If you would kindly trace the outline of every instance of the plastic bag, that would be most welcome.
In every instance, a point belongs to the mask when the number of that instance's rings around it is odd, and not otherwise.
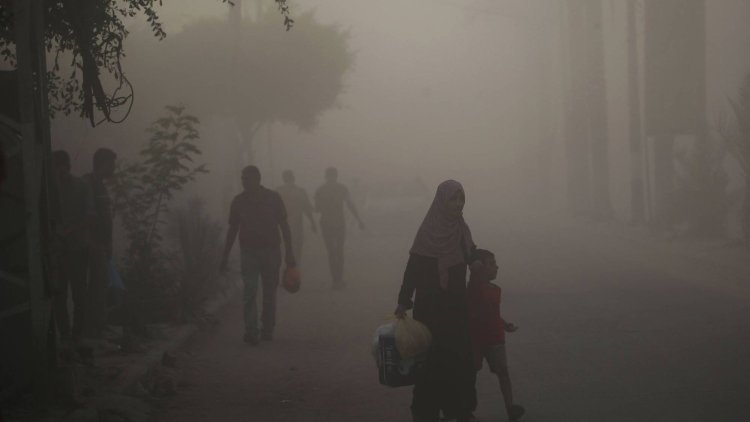
[[[430,330],[426,325],[407,316],[406,317],[395,320],[395,340],[400,356],[404,359],[408,359],[424,353],[428,351],[431,345],[432,339]]]
[[[400,354],[396,345],[396,330],[400,320],[395,320],[387,324],[381,325],[375,332],[372,344],[372,353],[377,364],[380,383],[387,386],[394,387],[413,385],[416,378],[416,373],[424,363],[425,354],[408,358],[403,358]]]
[[[297,267],[286,268],[282,282],[282,287],[290,293],[295,293],[300,290],[301,282],[301,277],[300,272]]]
[[[371,353],[376,364],[379,368],[381,366],[380,351],[380,335],[393,336],[395,333],[395,327],[394,322],[390,322],[380,326],[376,329],[372,339],[371,348]]]

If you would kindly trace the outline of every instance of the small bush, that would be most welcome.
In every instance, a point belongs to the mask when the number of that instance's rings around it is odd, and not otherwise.
[[[169,211],[169,205],[175,193],[180,191],[200,174],[208,172],[203,165],[193,165],[194,159],[202,153],[193,143],[199,139],[199,133],[195,126],[199,123],[197,118],[184,112],[184,107],[166,106],[167,115],[155,121],[148,130],[152,135],[140,155],[141,159],[118,170],[112,187],[115,209],[123,224],[129,242],[122,260],[122,276],[128,290],[128,301],[130,315],[149,320],[169,318],[164,312],[176,307],[169,305],[180,297],[179,272],[177,268],[175,256],[164,247],[162,232]]]
[[[173,212],[173,222],[171,230],[179,245],[180,259],[179,269],[180,290],[182,319],[191,319],[196,313],[200,305],[213,294],[224,289],[217,275],[221,254],[221,226],[205,212],[204,203],[199,199],[195,198],[190,201],[186,207]]]

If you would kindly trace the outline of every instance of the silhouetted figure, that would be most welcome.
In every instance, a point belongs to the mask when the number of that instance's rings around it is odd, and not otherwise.
[[[290,170],[285,170],[282,175],[284,184],[277,188],[286,208],[292,239],[293,253],[298,265],[300,264],[302,255],[302,250],[304,242],[304,232],[303,217],[307,217],[311,225],[311,229],[315,234],[318,230],[312,214],[312,206],[306,191],[295,184],[295,174]]]
[[[357,210],[361,212],[367,205],[367,195],[368,197],[367,187],[362,183],[358,177],[354,177],[348,187],[350,194],[351,201]]]
[[[5,181],[7,177],[7,166],[6,161],[5,154],[2,149],[2,145],[0,145],[0,187],[2,186]]]
[[[320,226],[327,250],[334,289],[340,289],[344,287],[343,277],[344,257],[344,245],[346,233],[346,225],[344,213],[345,204],[357,221],[360,229],[364,230],[364,224],[360,218],[355,207],[350,198],[349,192],[346,186],[337,182],[338,172],[336,168],[330,167],[325,170],[326,182],[316,191],[314,200],[316,210],[320,215]]]
[[[244,341],[253,345],[259,344],[258,324],[257,293],[259,278],[262,280],[263,302],[261,321],[262,325],[260,340],[272,340],[275,323],[276,303],[276,293],[278,286],[281,260],[279,231],[283,239],[285,250],[285,259],[287,267],[295,267],[295,260],[291,245],[291,236],[284,204],[279,194],[262,186],[260,170],[254,166],[246,166],[242,172],[242,183],[245,190],[235,197],[230,207],[229,224],[221,266],[221,271],[226,272],[228,257],[235,240],[239,236],[242,280],[244,284],[244,312],[245,330]]]
[[[105,181],[113,177],[117,155],[111,150],[106,148],[100,148],[94,152],[92,172],[83,176],[88,183],[93,194],[96,215],[90,230],[90,242],[88,266],[89,283],[87,289],[87,306],[84,333],[87,337],[96,338],[100,337],[107,321],[107,297],[109,282],[109,267],[113,252],[113,227],[112,204]]]
[[[472,413],[476,406],[476,393],[474,387],[476,376],[472,358],[469,331],[466,286],[467,263],[471,261],[475,248],[470,231],[462,216],[465,197],[461,184],[451,179],[439,185],[431,206],[416,235],[405,271],[395,314],[398,318],[404,318],[407,310],[413,308],[413,318],[425,324],[432,332],[432,344],[423,367],[417,372],[411,408],[414,422],[438,422],[441,409],[447,417],[456,418],[460,422],[467,422],[475,420]]]
[[[89,249],[89,227],[96,214],[91,186],[82,179],[72,175],[70,157],[66,151],[59,150],[53,152],[52,157],[59,195],[60,219],[57,231],[61,245],[59,283],[54,302],[55,316],[61,342],[65,344],[81,339],[85,315]],[[68,309],[68,291],[69,287],[72,295],[73,309],[73,317],[72,330]]]

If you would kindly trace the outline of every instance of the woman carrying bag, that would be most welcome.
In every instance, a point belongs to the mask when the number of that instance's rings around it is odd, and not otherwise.
[[[472,413],[476,406],[475,375],[472,360],[468,324],[468,312],[466,304],[466,280],[467,266],[476,247],[462,213],[465,202],[465,194],[461,183],[449,179],[439,185],[433,202],[418,231],[411,249],[398,299],[398,306],[395,311],[396,317],[403,318],[408,310],[413,308],[413,318],[428,326],[432,335],[432,345],[426,356],[425,363],[416,374],[411,410],[414,422],[438,422],[441,410],[446,417],[456,418],[458,422],[476,422]]]

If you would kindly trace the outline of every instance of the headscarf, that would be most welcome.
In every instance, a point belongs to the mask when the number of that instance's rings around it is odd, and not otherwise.
[[[439,185],[432,203],[417,233],[410,252],[418,255],[435,258],[438,262],[439,278],[440,285],[443,289],[447,288],[449,275],[447,270],[452,266],[466,262],[472,251],[474,245],[469,227],[465,222],[462,215],[451,215],[447,208],[448,201],[458,192],[464,192],[461,184],[454,180],[446,180]]]

